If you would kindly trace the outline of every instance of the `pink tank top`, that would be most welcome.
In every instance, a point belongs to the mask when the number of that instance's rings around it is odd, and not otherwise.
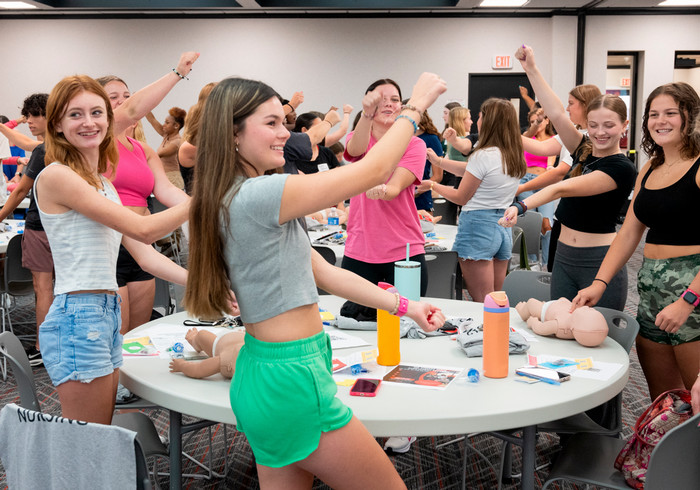
[[[147,207],[147,199],[153,191],[155,180],[152,172],[148,164],[145,152],[143,148],[139,142],[131,138],[127,137],[128,141],[134,146],[132,152],[120,142],[118,142],[119,158],[116,177],[112,181],[124,206]]]
[[[548,157],[542,156],[534,155],[524,150],[524,155],[527,167],[540,167],[546,169],[548,161]],[[532,139],[536,139],[534,136]]]

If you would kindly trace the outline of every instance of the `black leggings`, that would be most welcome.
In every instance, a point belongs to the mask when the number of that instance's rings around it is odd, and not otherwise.
[[[369,263],[343,256],[341,267],[354,273],[375,284],[379,282],[386,282],[394,285],[394,262],[380,263]],[[376,319],[376,309],[369,308],[347,301],[343,306],[341,310],[341,315],[359,319]],[[410,257],[410,260],[420,262],[421,266],[421,286],[420,291],[421,297],[426,294],[428,282],[428,275],[425,254],[420,254]]]

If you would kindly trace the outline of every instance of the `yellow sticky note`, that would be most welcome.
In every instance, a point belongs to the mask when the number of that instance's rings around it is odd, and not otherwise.
[[[368,362],[372,361],[376,359],[378,355],[378,353],[377,349],[373,349],[373,350],[364,351],[361,353],[362,357],[362,362]]]
[[[353,379],[349,378],[350,379],[347,379],[336,381],[336,384],[339,386],[352,386],[355,382],[357,380]]]
[[[327,322],[330,321],[335,320],[335,316],[330,312],[326,311],[320,311],[320,316],[323,322]]]
[[[587,370],[592,368],[593,366],[593,362],[592,358],[588,357],[590,358],[576,359],[574,360],[578,363],[577,365],[577,369],[582,370]]]

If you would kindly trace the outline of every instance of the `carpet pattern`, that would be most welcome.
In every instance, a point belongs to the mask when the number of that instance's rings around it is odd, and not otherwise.
[[[228,443],[224,442],[222,424],[212,427],[213,443],[210,450],[207,430],[200,431],[184,442],[183,449],[199,461],[206,463],[211,455],[215,472],[224,473],[226,460],[229,465],[224,477],[209,480],[189,478],[183,479],[183,489],[259,489],[253,455],[243,434],[236,432],[235,427],[228,427]],[[463,473],[462,468],[466,441],[451,442],[461,436],[419,437],[408,453],[389,456],[409,489],[461,489]],[[501,441],[483,433],[467,437],[466,489],[495,489],[498,485],[496,469],[499,464]],[[631,354],[630,379],[623,393],[623,410],[624,436],[630,436],[635,421],[650,402],[646,385],[633,347]],[[52,414],[60,414],[60,409],[57,394],[42,366],[34,369],[42,411]],[[20,335],[34,333],[34,311],[32,298],[19,300],[11,313],[15,332]],[[637,297],[636,290],[636,274],[641,264],[641,247],[628,263],[629,291],[625,311],[632,315],[636,314]],[[556,455],[559,440],[555,434],[540,434],[537,447],[537,466],[543,465]],[[15,382],[11,375],[0,387],[0,408],[8,403],[19,403]],[[167,411],[145,410],[153,418],[161,435],[166,436],[169,424]],[[189,460],[183,458],[183,473],[192,473],[204,476],[206,472]],[[547,479],[548,467],[537,471],[535,482],[538,487]],[[519,471],[520,449],[514,448],[514,471]],[[4,470],[0,464],[0,489],[7,489]],[[166,489],[169,484],[169,476],[158,476],[158,484]],[[518,488],[519,481],[515,479],[502,487],[506,489]],[[314,484],[314,489],[330,488],[318,480]],[[160,461],[160,471],[167,471],[167,461]],[[579,487],[564,483],[561,488],[567,489]],[[379,438],[380,445],[385,439]]]

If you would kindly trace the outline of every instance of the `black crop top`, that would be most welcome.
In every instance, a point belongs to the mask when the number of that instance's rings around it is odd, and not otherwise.
[[[633,164],[625,155],[621,153],[603,157],[594,157],[591,153],[583,162],[580,156],[584,143],[589,139],[585,135],[579,146],[572,155],[573,159],[572,171],[579,165],[583,165],[583,175],[596,171],[602,171],[611,177],[617,184],[617,188],[601,194],[581,197],[566,197],[562,198],[555,214],[557,219],[564,225],[571,229],[583,232],[602,234],[616,232],[617,218],[624,203],[632,191],[636,177],[636,170]]]
[[[700,159],[699,157],[689,170],[676,182],[664,188],[658,189],[646,189],[645,184],[653,170],[648,171],[642,180],[639,192],[635,199],[633,210],[638,220],[649,228],[646,239],[646,243],[664,245],[700,245],[700,227],[688,223],[688,217],[700,201],[700,190],[696,182],[696,176],[700,167]]]

